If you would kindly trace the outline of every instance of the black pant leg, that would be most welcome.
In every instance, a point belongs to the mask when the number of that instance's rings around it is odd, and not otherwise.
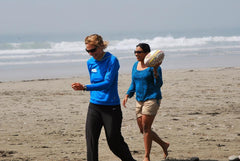
[[[86,126],[86,133],[87,151],[87,161],[98,161],[98,145],[99,137],[101,132],[102,124],[103,126],[101,116],[98,110],[95,110],[95,109],[91,107],[94,106],[94,105],[90,103],[89,106],[87,115]]]
[[[120,105],[118,106],[116,106],[109,109],[111,110],[106,110],[103,114],[102,112],[102,117],[106,135],[109,147],[113,153],[117,156],[123,161],[134,161],[134,159],[133,159],[128,146],[123,137],[121,133],[122,115],[122,113]]]

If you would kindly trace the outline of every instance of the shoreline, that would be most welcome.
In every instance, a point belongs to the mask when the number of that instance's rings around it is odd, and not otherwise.
[[[41,81],[47,81],[54,80],[69,79],[82,78],[86,77],[89,78],[89,75],[87,74],[82,75],[84,76],[78,76],[66,77],[68,76],[64,77],[60,77],[46,78],[27,79],[17,80],[0,81],[0,83],[17,82],[24,82]],[[240,68],[240,66],[231,66],[227,67],[206,67],[196,68],[198,67],[194,68],[187,68],[171,69],[166,69],[162,68],[163,71],[189,71],[194,70],[192,71],[197,70],[208,70],[225,69]],[[131,73],[127,72],[121,72],[120,71],[119,76],[122,75],[131,75]]]
[[[169,161],[189,160],[193,157],[197,157],[201,160],[216,161],[214,160],[225,161],[232,155],[239,155],[240,143],[240,75],[240,67],[218,67],[216,68],[172,69],[163,70],[163,79],[164,83],[162,89],[163,99],[158,113],[153,124],[153,130],[165,141],[170,142],[169,153]],[[86,160],[85,130],[85,123],[87,110],[89,99],[89,92],[75,91],[71,90],[71,83],[76,81],[84,83],[89,83],[89,76],[81,76],[83,77],[30,80],[4,82],[0,83],[1,92],[0,103],[0,107],[1,111],[0,116],[1,120],[0,125],[0,160]],[[144,153],[143,138],[138,129],[135,117],[135,98],[131,98],[127,104],[127,108],[122,107],[123,116],[122,129],[122,133],[135,159],[142,160]],[[99,140],[99,160],[110,161],[120,161],[109,149],[106,140],[104,130],[103,129]],[[131,78],[130,74],[123,74],[119,73],[119,94],[121,102],[131,82]],[[163,154],[162,149],[155,143],[152,144],[151,159],[154,161],[162,160]]]

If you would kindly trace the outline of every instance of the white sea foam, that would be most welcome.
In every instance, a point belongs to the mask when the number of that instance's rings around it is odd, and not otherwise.
[[[120,66],[120,72],[126,72],[130,73],[132,66],[136,60],[133,50],[135,50],[137,44],[141,42],[149,43],[152,49],[160,49],[164,51],[166,56],[162,65],[163,69],[189,68],[200,67],[220,67],[239,66],[240,62],[240,36],[232,36],[226,37],[222,36],[214,37],[196,37],[194,38],[166,36],[168,37],[157,37],[150,39],[143,39],[131,38],[119,40],[109,40],[109,45],[106,51],[109,51],[119,58]],[[41,42],[6,43],[0,43],[0,81],[18,80],[42,78],[51,78],[69,76],[73,76],[87,74],[87,70],[86,61],[90,58],[89,54],[85,51],[85,45],[84,41],[77,41]]]
[[[199,37],[193,38],[181,37],[177,38],[170,36],[165,37],[157,37],[150,39],[140,39],[132,38],[120,40],[109,40],[109,45],[107,51],[111,52],[118,57],[120,61],[129,59],[135,61],[135,57],[133,51],[138,43],[143,42],[150,44],[152,49],[160,49],[164,51],[167,57],[176,58],[189,56],[208,55],[240,55],[240,36],[235,36],[225,37],[221,36],[215,37]],[[74,41],[72,42],[62,41],[60,42],[32,42],[12,43],[8,43],[0,44],[0,66],[11,66],[33,64],[53,64],[68,63],[81,62],[85,61],[89,58],[89,54],[85,50],[85,45],[84,41]]]
[[[177,38],[175,38],[171,36],[167,36],[169,37],[156,37],[152,39],[147,39],[143,40],[137,39],[132,39],[114,40],[110,41],[110,43],[108,49],[111,50],[131,50],[135,49],[136,44],[140,42],[145,42],[150,44],[152,49],[153,48],[164,48],[169,49],[173,48],[202,47],[207,47],[208,45],[212,45],[212,43],[218,43],[214,45],[216,45],[220,42],[222,47],[223,43],[229,42],[236,43],[240,44],[240,36],[222,37],[223,36],[216,37],[212,37],[190,38],[183,37]],[[85,45],[83,41],[68,42],[62,41],[64,42],[47,42],[37,43],[33,42],[27,43],[11,43],[0,45],[0,55],[7,54],[17,54],[40,53],[49,53],[74,52],[78,52],[85,53]]]

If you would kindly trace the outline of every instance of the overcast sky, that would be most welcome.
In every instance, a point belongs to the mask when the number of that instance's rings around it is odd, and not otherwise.
[[[110,32],[133,31],[145,31],[149,30],[156,31],[164,31],[173,30],[178,31],[190,29],[198,30],[211,29],[217,28],[222,29],[240,28],[240,0],[0,0],[0,34],[45,33],[69,33],[109,31]]]

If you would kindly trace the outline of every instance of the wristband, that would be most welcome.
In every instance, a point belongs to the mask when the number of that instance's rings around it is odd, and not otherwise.
[[[83,90],[86,91],[87,89],[87,88],[84,84]]]

